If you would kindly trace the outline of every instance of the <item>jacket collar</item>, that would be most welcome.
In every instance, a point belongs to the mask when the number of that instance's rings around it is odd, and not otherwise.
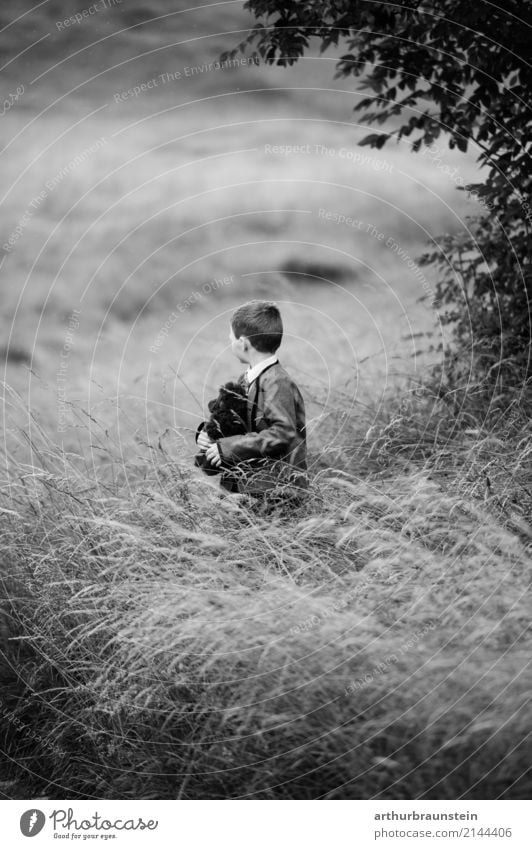
[[[254,367],[249,367],[244,376],[248,389],[251,385],[262,372],[274,364],[278,363],[278,358],[275,354],[263,360]]]

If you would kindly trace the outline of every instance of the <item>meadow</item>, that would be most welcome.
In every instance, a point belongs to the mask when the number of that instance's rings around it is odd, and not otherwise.
[[[528,705],[530,698],[530,407],[525,397],[482,404],[473,385],[460,393],[444,390],[430,376],[449,334],[432,302],[434,278],[416,259],[437,233],[459,229],[476,206],[456,189],[453,168],[467,180],[475,174],[474,157],[446,151],[444,157],[412,153],[405,143],[370,152],[356,143],[368,132],[351,112],[358,94],[333,80],[334,56],[314,57],[290,70],[246,64],[226,70],[213,67],[221,51],[237,42],[250,22],[238,2],[169,10],[159,3],[130,2],[61,29],[63,4],[4,3],[1,13],[6,92],[24,92],[3,115],[2,280],[3,443],[2,500],[2,795],[14,798],[527,798],[530,793]],[[274,298],[282,308],[286,328],[281,357],[304,391],[309,425],[310,497],[292,514],[266,514],[222,492],[192,465],[194,431],[218,385],[239,372],[228,346],[228,320],[235,306],[252,296]]]

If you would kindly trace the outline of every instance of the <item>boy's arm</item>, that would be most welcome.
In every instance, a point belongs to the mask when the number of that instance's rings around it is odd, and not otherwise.
[[[288,382],[282,381],[264,386],[264,404],[263,417],[267,425],[263,430],[219,439],[217,443],[222,460],[226,463],[233,464],[257,458],[278,458],[289,452],[291,444],[297,433],[296,408],[293,388]]]

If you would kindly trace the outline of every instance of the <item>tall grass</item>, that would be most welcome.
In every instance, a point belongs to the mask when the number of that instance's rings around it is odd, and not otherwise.
[[[223,495],[211,479],[202,478],[166,436],[127,466],[110,443],[107,464],[96,468],[80,453],[62,451],[34,421],[28,435],[30,454],[7,463],[2,510],[3,616],[6,733],[8,796],[23,792],[53,798],[522,798],[530,795],[530,559],[532,534],[527,518],[525,477],[531,419],[523,407],[514,415],[510,431],[478,414],[456,415],[449,402],[425,391],[353,417],[340,413],[347,399],[337,398],[338,417],[324,419],[312,443],[312,485],[308,502],[291,514],[268,514],[238,497]]]

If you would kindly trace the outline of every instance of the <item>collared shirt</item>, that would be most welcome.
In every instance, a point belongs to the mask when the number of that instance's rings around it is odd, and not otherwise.
[[[273,355],[261,361],[253,367],[250,366],[245,373],[246,384],[248,389],[256,378],[268,367],[278,362],[278,358],[277,355]]]

